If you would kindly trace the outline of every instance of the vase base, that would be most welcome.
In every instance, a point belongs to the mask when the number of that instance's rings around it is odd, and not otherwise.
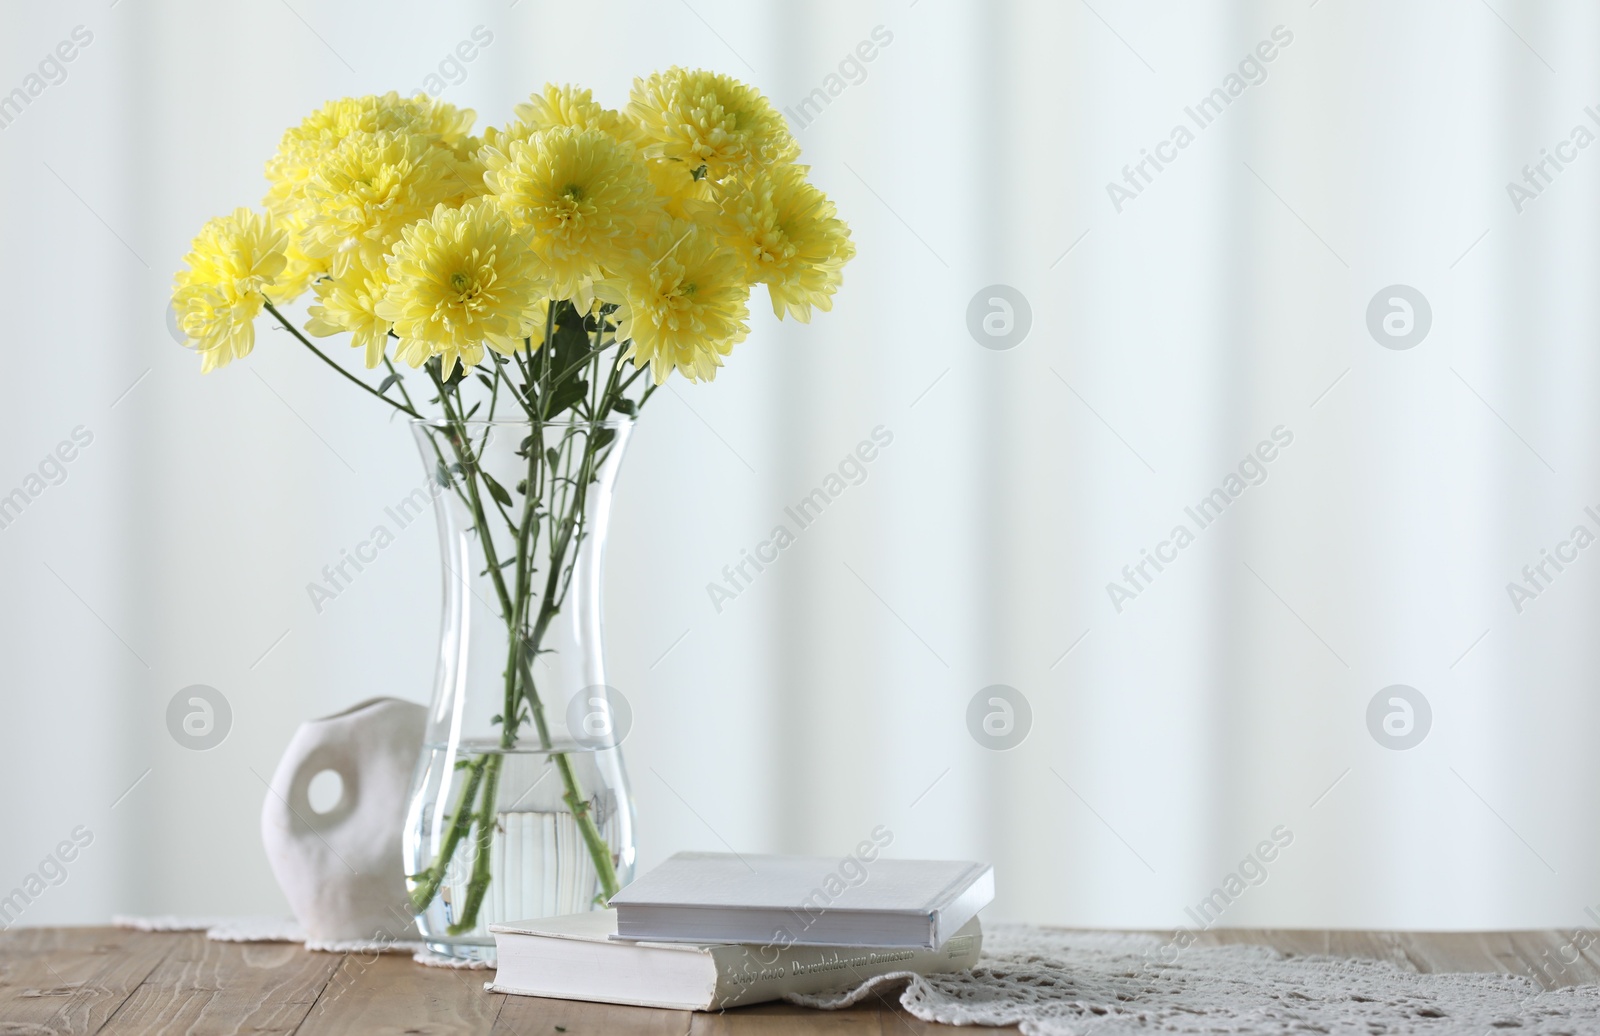
[[[442,939],[428,938],[423,941],[426,952],[436,957],[464,964],[485,964],[492,968],[497,961],[496,946],[492,940],[486,943],[475,939]]]

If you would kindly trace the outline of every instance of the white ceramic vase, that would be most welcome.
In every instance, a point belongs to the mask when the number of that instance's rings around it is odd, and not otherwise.
[[[331,716],[305,722],[293,736],[275,772],[262,810],[261,833],[271,868],[311,946],[351,943],[386,943],[417,938],[403,874],[401,839],[411,781],[423,740],[428,711],[420,705],[391,698],[374,698]],[[314,777],[331,769],[342,784],[339,800],[324,812],[315,812],[308,793]]]

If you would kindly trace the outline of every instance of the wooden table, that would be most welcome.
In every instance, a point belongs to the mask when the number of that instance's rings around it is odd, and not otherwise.
[[[47,1034],[326,1034],[371,1033],[521,1036],[648,1034],[658,1036],[822,1033],[852,1036],[897,1036],[938,1032],[973,1034],[1015,1032],[1010,1029],[951,1028],[923,1023],[888,1002],[838,1012],[817,1012],[780,1004],[760,1005],[712,1015],[486,994],[482,987],[487,973],[421,967],[402,955],[370,956],[312,953],[291,944],[236,944],[207,941],[201,933],[160,934],[105,928],[17,928],[0,934],[0,1036]],[[1377,957],[1408,961],[1421,972],[1480,971],[1528,975],[1548,986],[1600,981],[1600,957],[1593,946],[1558,973],[1554,963],[1572,957],[1570,933],[1542,932],[1421,934],[1417,933],[1217,930],[1202,937],[1206,943],[1262,943],[1287,952]]]

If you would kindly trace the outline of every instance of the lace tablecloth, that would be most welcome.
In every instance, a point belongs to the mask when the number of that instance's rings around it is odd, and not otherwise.
[[[1288,956],[1262,946],[1190,947],[1175,955],[1169,942],[1145,935],[1051,930],[1020,926],[998,926],[986,933],[982,958],[973,972],[931,976],[885,975],[838,994],[790,999],[817,1008],[840,1008],[873,996],[894,997],[920,1020],[960,1025],[1019,1025],[1024,1036],[1139,1033],[1212,1034],[1349,1034],[1393,1036],[1412,1033],[1523,1036],[1600,1033],[1600,985],[1545,990],[1526,978],[1488,974],[1420,973],[1387,961],[1344,957]]]

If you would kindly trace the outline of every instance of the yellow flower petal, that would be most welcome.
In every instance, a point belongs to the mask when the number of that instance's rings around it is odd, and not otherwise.
[[[497,351],[508,351],[533,336],[535,347],[542,342],[543,301],[549,284],[539,261],[498,206],[483,198],[458,209],[439,206],[430,218],[404,228],[387,269],[388,286],[383,298],[374,306],[374,317],[391,322],[397,337],[396,358],[418,368],[431,356],[439,356],[448,374],[458,361],[472,367],[483,360],[485,341],[496,343]]]
[[[747,335],[749,283],[739,262],[708,226],[681,220],[662,220],[652,235],[616,267],[612,275],[595,283],[595,294],[604,301],[615,304],[618,339],[632,339],[623,357],[633,359],[637,366],[649,365],[655,384],[662,384],[673,369],[692,380],[712,380],[725,355]]]
[[[242,207],[230,215],[210,220],[202,229],[186,259],[187,268],[176,274],[173,301],[177,325],[188,338],[188,345],[202,354],[202,372],[209,372],[251,352],[255,343],[254,320],[261,311],[267,295],[286,266],[287,235],[269,214],[258,214]]]
[[[555,299],[573,298],[588,291],[585,286],[632,244],[655,203],[644,166],[634,158],[633,148],[598,130],[558,126],[509,143],[506,152],[487,146],[482,153],[490,193],[519,229],[527,231],[527,245],[537,251],[548,268]]]
[[[733,174],[753,174],[760,169],[795,159],[800,151],[781,115],[759,91],[729,76],[702,70],[691,71],[676,67],[635,81],[626,113],[638,128],[645,157],[683,161],[691,172],[704,165],[707,175],[716,183]]]
[[[806,181],[807,166],[782,165],[746,181],[728,185],[723,189],[721,230],[742,262],[751,281],[767,284],[774,312],[780,319],[788,314],[801,322],[809,322],[813,306],[827,312],[842,280],[842,266],[855,255],[848,227],[836,217],[834,205],[820,190]]]
[[[309,319],[304,327],[315,337],[325,337],[344,332],[352,333],[351,346],[363,349],[366,368],[375,368],[382,362],[392,325],[390,321],[377,315],[376,308],[388,289],[387,264],[372,270],[354,261],[342,276],[325,278],[314,287],[319,302],[308,307]]]

